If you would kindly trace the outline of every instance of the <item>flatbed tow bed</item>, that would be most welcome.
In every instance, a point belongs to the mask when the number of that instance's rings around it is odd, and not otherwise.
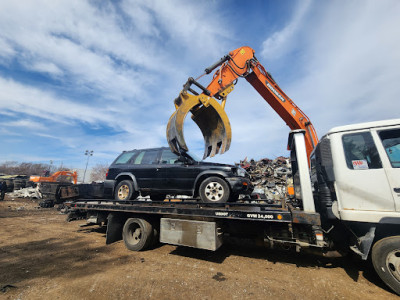
[[[264,241],[307,247],[313,246],[321,248],[326,245],[318,238],[323,234],[320,225],[320,217],[318,213],[310,213],[294,208],[289,204],[271,204],[260,201],[254,201],[247,203],[238,202],[219,204],[198,202],[194,199],[185,199],[181,201],[171,199],[159,202],[144,199],[133,201],[119,201],[108,199],[80,199],[65,203],[69,211],[68,220],[87,218],[89,224],[107,224],[106,244],[108,244],[123,238],[129,250],[143,250],[147,247],[138,249],[132,248],[128,241],[130,233],[127,224],[129,220],[136,222],[140,231],[140,238],[146,235],[146,226],[142,226],[143,220],[155,230],[151,233],[147,232],[151,237],[146,238],[172,244],[181,245],[212,250],[216,250],[223,242],[223,235],[240,235],[247,238],[251,236],[262,237]],[[200,244],[198,240],[204,239],[209,240],[211,234],[213,237],[210,243]],[[212,226],[211,232],[203,228]],[[186,237],[192,235],[191,240]],[[192,239],[197,242],[191,243]]]

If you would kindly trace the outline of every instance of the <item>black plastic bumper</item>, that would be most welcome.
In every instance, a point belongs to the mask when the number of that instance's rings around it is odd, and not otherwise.
[[[250,194],[253,190],[253,186],[248,178],[242,177],[227,177],[226,180],[229,184],[231,189],[232,194]]]

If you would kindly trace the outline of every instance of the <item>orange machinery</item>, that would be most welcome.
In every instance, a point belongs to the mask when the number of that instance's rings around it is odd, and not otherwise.
[[[54,173],[48,177],[38,176],[30,176],[30,181],[35,182],[57,182],[57,178],[61,176],[69,176],[73,178],[74,184],[77,184],[77,173],[75,170],[74,172],[70,171],[59,171]]]
[[[245,46],[232,51],[210,67],[205,69],[205,73],[197,79],[189,78],[179,95],[174,102],[176,110],[169,120],[167,127],[167,140],[172,151],[178,154],[188,150],[183,134],[183,123],[188,112],[192,112],[192,118],[202,132],[205,142],[204,158],[213,156],[218,153],[222,154],[229,149],[231,141],[231,128],[229,120],[224,109],[227,96],[233,89],[238,77],[244,77],[258,92],[288,125],[291,130],[304,129],[305,133],[306,148],[308,157],[318,142],[318,138],[314,128],[309,119],[300,109],[281,89],[271,76],[258,61],[255,56],[252,48]],[[217,68],[208,87],[202,86],[197,80],[205,74],[209,74]],[[203,92],[199,93],[192,89],[193,84]],[[217,100],[221,101],[220,105]]]

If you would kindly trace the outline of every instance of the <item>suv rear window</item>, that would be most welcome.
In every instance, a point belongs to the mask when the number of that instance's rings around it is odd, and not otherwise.
[[[133,151],[129,152],[125,152],[120,155],[115,161],[113,164],[124,164],[128,163],[128,161],[138,152],[136,151]]]

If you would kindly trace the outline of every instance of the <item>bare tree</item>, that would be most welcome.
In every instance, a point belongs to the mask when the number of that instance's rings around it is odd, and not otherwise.
[[[25,175],[29,176],[34,175],[38,175],[42,176],[47,170],[51,174],[56,171],[69,170],[68,168],[59,166],[58,168],[53,165],[40,163],[35,163],[25,162],[19,163],[16,161],[7,161],[0,164],[0,174],[15,175]]]
[[[97,164],[91,168],[91,180],[94,181],[104,181],[106,177],[106,174],[108,170],[109,166],[108,164]]]
[[[26,163],[28,162],[19,163],[15,161],[7,161],[1,164],[0,165],[0,173],[6,174],[9,175],[28,175],[26,176],[35,175],[39,175],[43,174],[44,170],[47,170],[49,166],[47,164],[37,163]]]

